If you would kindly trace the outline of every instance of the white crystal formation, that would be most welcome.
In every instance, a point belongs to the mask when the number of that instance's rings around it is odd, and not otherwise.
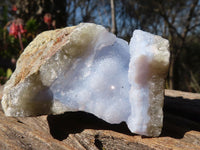
[[[159,36],[155,35],[139,30],[135,30],[131,39],[130,45],[125,41],[110,33],[102,26],[89,23],[83,23],[74,27],[45,32],[38,35],[34,41],[30,43],[18,60],[16,69],[10,79],[5,86],[2,102],[2,106],[4,111],[7,116],[33,116],[45,114],[60,114],[69,111],[83,111],[91,113],[104,120],[110,123],[115,123],[126,122],[130,130],[135,133],[150,136],[158,136],[162,130],[163,114],[162,109],[164,96],[163,95],[165,77],[168,70],[169,60],[168,41]]]

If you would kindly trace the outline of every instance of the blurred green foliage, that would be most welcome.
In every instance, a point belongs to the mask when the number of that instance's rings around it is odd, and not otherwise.
[[[9,79],[12,74],[12,71],[9,67],[6,72],[6,78]]]
[[[30,18],[26,23],[25,29],[27,30],[28,34],[27,36],[29,37],[30,36],[32,38],[34,38],[38,32],[39,25],[36,19],[32,18]]]
[[[0,84],[4,84],[6,81],[6,74],[5,70],[1,67],[0,68]]]
[[[0,16],[1,20],[0,21],[0,65],[0,84],[4,84],[9,77],[11,76],[12,72],[12,71],[15,67],[15,66],[14,62],[10,61],[13,59],[17,59],[21,53],[22,51],[20,47],[19,40],[19,39],[9,35],[9,25],[6,24],[9,24],[9,16],[11,16],[11,14],[9,12],[8,5],[7,5],[3,3],[2,6],[2,13]],[[22,42],[25,47],[30,41],[27,40],[26,35],[22,35]],[[1,7],[1,2],[0,5]],[[32,40],[31,38],[30,40]]]

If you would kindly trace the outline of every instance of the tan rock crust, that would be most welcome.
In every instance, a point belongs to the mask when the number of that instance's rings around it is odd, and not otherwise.
[[[63,29],[59,29],[50,31],[46,31],[41,34],[28,45],[24,52],[20,57],[17,62],[17,66],[19,71],[17,75],[16,76],[15,75],[16,73],[13,75],[15,79],[14,78],[15,81],[13,86],[21,82],[28,76],[37,72],[41,66],[42,65],[53,55],[61,48],[62,48],[63,44],[65,44],[68,39],[69,34],[77,27],[73,26],[75,27],[67,27]],[[49,43],[49,42],[52,42],[50,46]],[[20,67],[20,68],[18,67],[19,65]]]

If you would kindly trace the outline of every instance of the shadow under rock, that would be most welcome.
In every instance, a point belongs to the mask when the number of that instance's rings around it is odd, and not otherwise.
[[[194,100],[184,99],[181,97],[177,97],[177,98],[165,96],[164,105],[164,116],[163,127],[161,135],[163,137],[167,137],[167,136],[175,138],[182,138],[187,131],[193,130],[200,131],[200,100]],[[128,135],[134,135],[134,134],[130,132],[126,124],[126,123],[123,122],[119,124],[110,124],[104,121],[89,113],[78,111],[80,112],[67,112],[63,114],[59,115],[48,115],[47,119],[49,126],[51,135],[56,139],[61,140],[63,140],[67,138],[69,134],[82,132],[85,129],[110,130],[114,131]]]
[[[49,115],[47,118],[47,119],[49,126],[51,135],[56,139],[61,140],[63,140],[67,138],[69,134],[75,133],[79,133],[83,131],[85,129],[107,130],[110,130],[125,134],[130,135],[134,135],[134,134],[130,132],[125,122],[123,122],[119,124],[110,124],[101,119],[98,118],[92,114],[80,111],[76,112],[67,112],[63,114],[59,115]]]
[[[199,131],[200,131],[200,99],[191,100],[189,99],[185,99],[181,97],[171,97],[165,96],[164,107],[163,109],[164,113],[163,127],[161,135],[162,137],[166,137],[167,136],[179,139],[184,137],[185,133],[192,130]]]

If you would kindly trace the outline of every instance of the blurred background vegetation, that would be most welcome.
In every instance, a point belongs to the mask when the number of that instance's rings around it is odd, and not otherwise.
[[[91,22],[105,26],[109,30],[125,40],[129,41],[134,29],[141,29],[162,36],[170,41],[170,49],[171,55],[169,72],[166,84],[166,88],[193,92],[200,92],[200,0],[137,0],[58,0],[1,0],[0,3],[0,84],[4,84],[10,76],[15,68],[15,64],[17,59],[29,42],[39,33],[46,30],[68,26],[76,25],[82,22]],[[23,32],[15,35],[9,34],[12,22],[17,19],[21,19],[20,25],[21,23],[23,26]],[[45,22],[45,16],[47,17]]]

